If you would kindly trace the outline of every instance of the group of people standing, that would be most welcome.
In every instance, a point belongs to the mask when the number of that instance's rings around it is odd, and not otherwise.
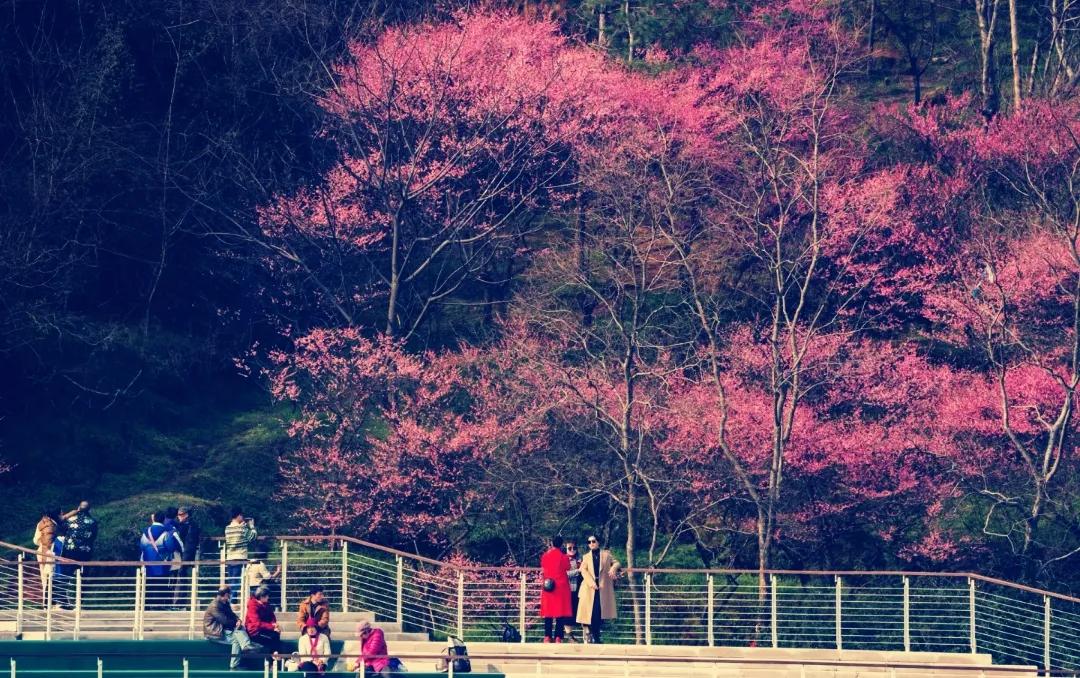
[[[162,609],[179,606],[185,597],[192,573],[192,562],[198,559],[201,540],[201,530],[192,520],[193,508],[184,506],[179,508],[171,507],[153,513],[150,517],[150,524],[140,535],[141,562],[152,563],[145,566],[147,607],[151,609]]]
[[[57,558],[62,557],[67,560],[82,563],[91,561],[94,547],[98,534],[98,522],[91,513],[89,501],[82,501],[77,508],[63,513],[58,509],[44,510],[36,526],[33,541],[36,548],[41,587],[42,601],[46,603],[48,596],[47,587],[53,582],[52,600],[57,606],[67,609],[73,608],[74,571],[77,565],[58,564]]]
[[[588,551],[580,557],[574,541],[565,542],[562,536],[553,536],[550,547],[542,556],[540,562],[543,580],[540,604],[544,627],[544,643],[560,643],[569,636],[572,642],[572,629],[575,622],[584,626],[583,638],[585,642],[600,643],[603,621],[616,619],[615,580],[619,577],[621,565],[608,550],[602,549],[598,538],[594,534],[587,539]]]

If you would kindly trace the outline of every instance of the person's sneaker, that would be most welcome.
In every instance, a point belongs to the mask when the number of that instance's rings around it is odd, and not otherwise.
[[[553,640],[556,644],[560,644],[563,643],[563,639],[561,637],[557,637]]]
[[[545,635],[542,641],[543,643],[547,644],[552,642],[550,637]]]

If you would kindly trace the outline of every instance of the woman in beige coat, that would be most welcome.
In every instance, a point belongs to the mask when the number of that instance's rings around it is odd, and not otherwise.
[[[579,602],[576,622],[587,626],[587,642],[600,643],[603,621],[617,618],[617,612],[614,588],[614,580],[618,576],[621,565],[608,550],[601,550],[597,536],[590,536],[588,540],[589,552],[584,555],[580,569],[581,581],[579,588]]]

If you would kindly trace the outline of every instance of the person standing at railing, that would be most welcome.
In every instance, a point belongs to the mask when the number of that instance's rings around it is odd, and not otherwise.
[[[323,586],[315,585],[309,588],[309,597],[300,603],[296,621],[301,634],[311,621],[314,621],[320,632],[328,636],[331,634],[330,627],[330,607],[325,598]]]
[[[42,603],[46,604],[48,583],[52,577],[55,567],[55,547],[54,543],[56,539],[60,521],[60,510],[57,508],[44,510],[36,526],[33,542],[37,549],[37,557],[41,588],[41,595]]]
[[[64,542],[62,554],[64,558],[81,563],[93,560],[93,550],[98,534],[98,521],[91,515],[89,502],[84,500],[74,512],[66,513]],[[76,569],[82,569],[81,565],[66,565],[61,568],[65,573],[63,591],[53,595],[59,598],[63,607],[73,609],[76,603],[74,596]]]
[[[173,556],[180,547],[172,532],[163,523],[165,516],[161,510],[151,516],[151,524],[142,534],[140,540],[142,562],[155,564],[145,566],[147,609],[159,609],[169,606],[171,599],[169,588],[169,574]]]
[[[581,565],[581,560],[577,550],[575,541],[571,539],[566,542],[564,547],[570,566],[567,573],[570,587],[571,605],[571,614],[563,620],[565,638],[570,642],[574,642],[573,630],[579,604],[579,592],[581,577],[580,569]]]
[[[249,557],[248,550],[252,542],[256,539],[257,535],[253,519],[246,518],[241,508],[235,506],[231,512],[232,519],[225,529],[222,559],[226,561],[226,583],[235,590],[239,590],[244,566]]]
[[[542,555],[540,562],[543,578],[543,585],[540,600],[540,614],[544,621],[544,643],[562,643],[564,632],[562,619],[572,614],[569,578],[570,560],[562,550],[563,542],[562,536],[554,536],[551,541],[551,548]]]
[[[241,653],[251,648],[252,643],[241,621],[232,609],[231,602],[231,591],[227,586],[219,588],[214,599],[204,613],[203,621],[204,637],[210,642],[226,644],[231,646],[230,657],[230,670],[236,670],[239,666]]]
[[[247,584],[249,588],[249,597],[254,595],[255,591],[261,587],[266,587],[271,593],[273,599],[277,585],[277,580],[281,573],[281,568],[280,564],[272,573],[266,566],[264,560],[261,556],[255,555],[249,560],[247,570]]]
[[[181,560],[185,563],[198,561],[202,534],[200,529],[192,520],[192,508],[187,506],[180,506],[177,512],[176,527],[176,534],[182,544]],[[177,606],[181,605],[190,589],[193,566],[189,564],[184,564],[181,568],[174,594],[173,605]]]
[[[612,555],[610,551],[601,549],[598,538],[594,535],[588,538],[589,553],[583,558],[581,570],[582,580],[579,595],[580,600],[577,615],[577,621],[587,626],[588,642],[600,643],[603,621],[617,618],[617,612],[614,588],[614,582],[619,572],[620,564]]]

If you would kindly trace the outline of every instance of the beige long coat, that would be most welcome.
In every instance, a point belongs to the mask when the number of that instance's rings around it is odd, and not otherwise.
[[[599,578],[593,568],[593,560],[591,552],[583,553],[580,571],[582,578],[579,588],[579,602],[576,622],[583,624],[590,624],[594,597],[599,588],[602,620],[616,619],[617,612],[614,588],[614,575],[622,565],[614,559],[610,551],[602,550],[600,554],[600,569]]]

